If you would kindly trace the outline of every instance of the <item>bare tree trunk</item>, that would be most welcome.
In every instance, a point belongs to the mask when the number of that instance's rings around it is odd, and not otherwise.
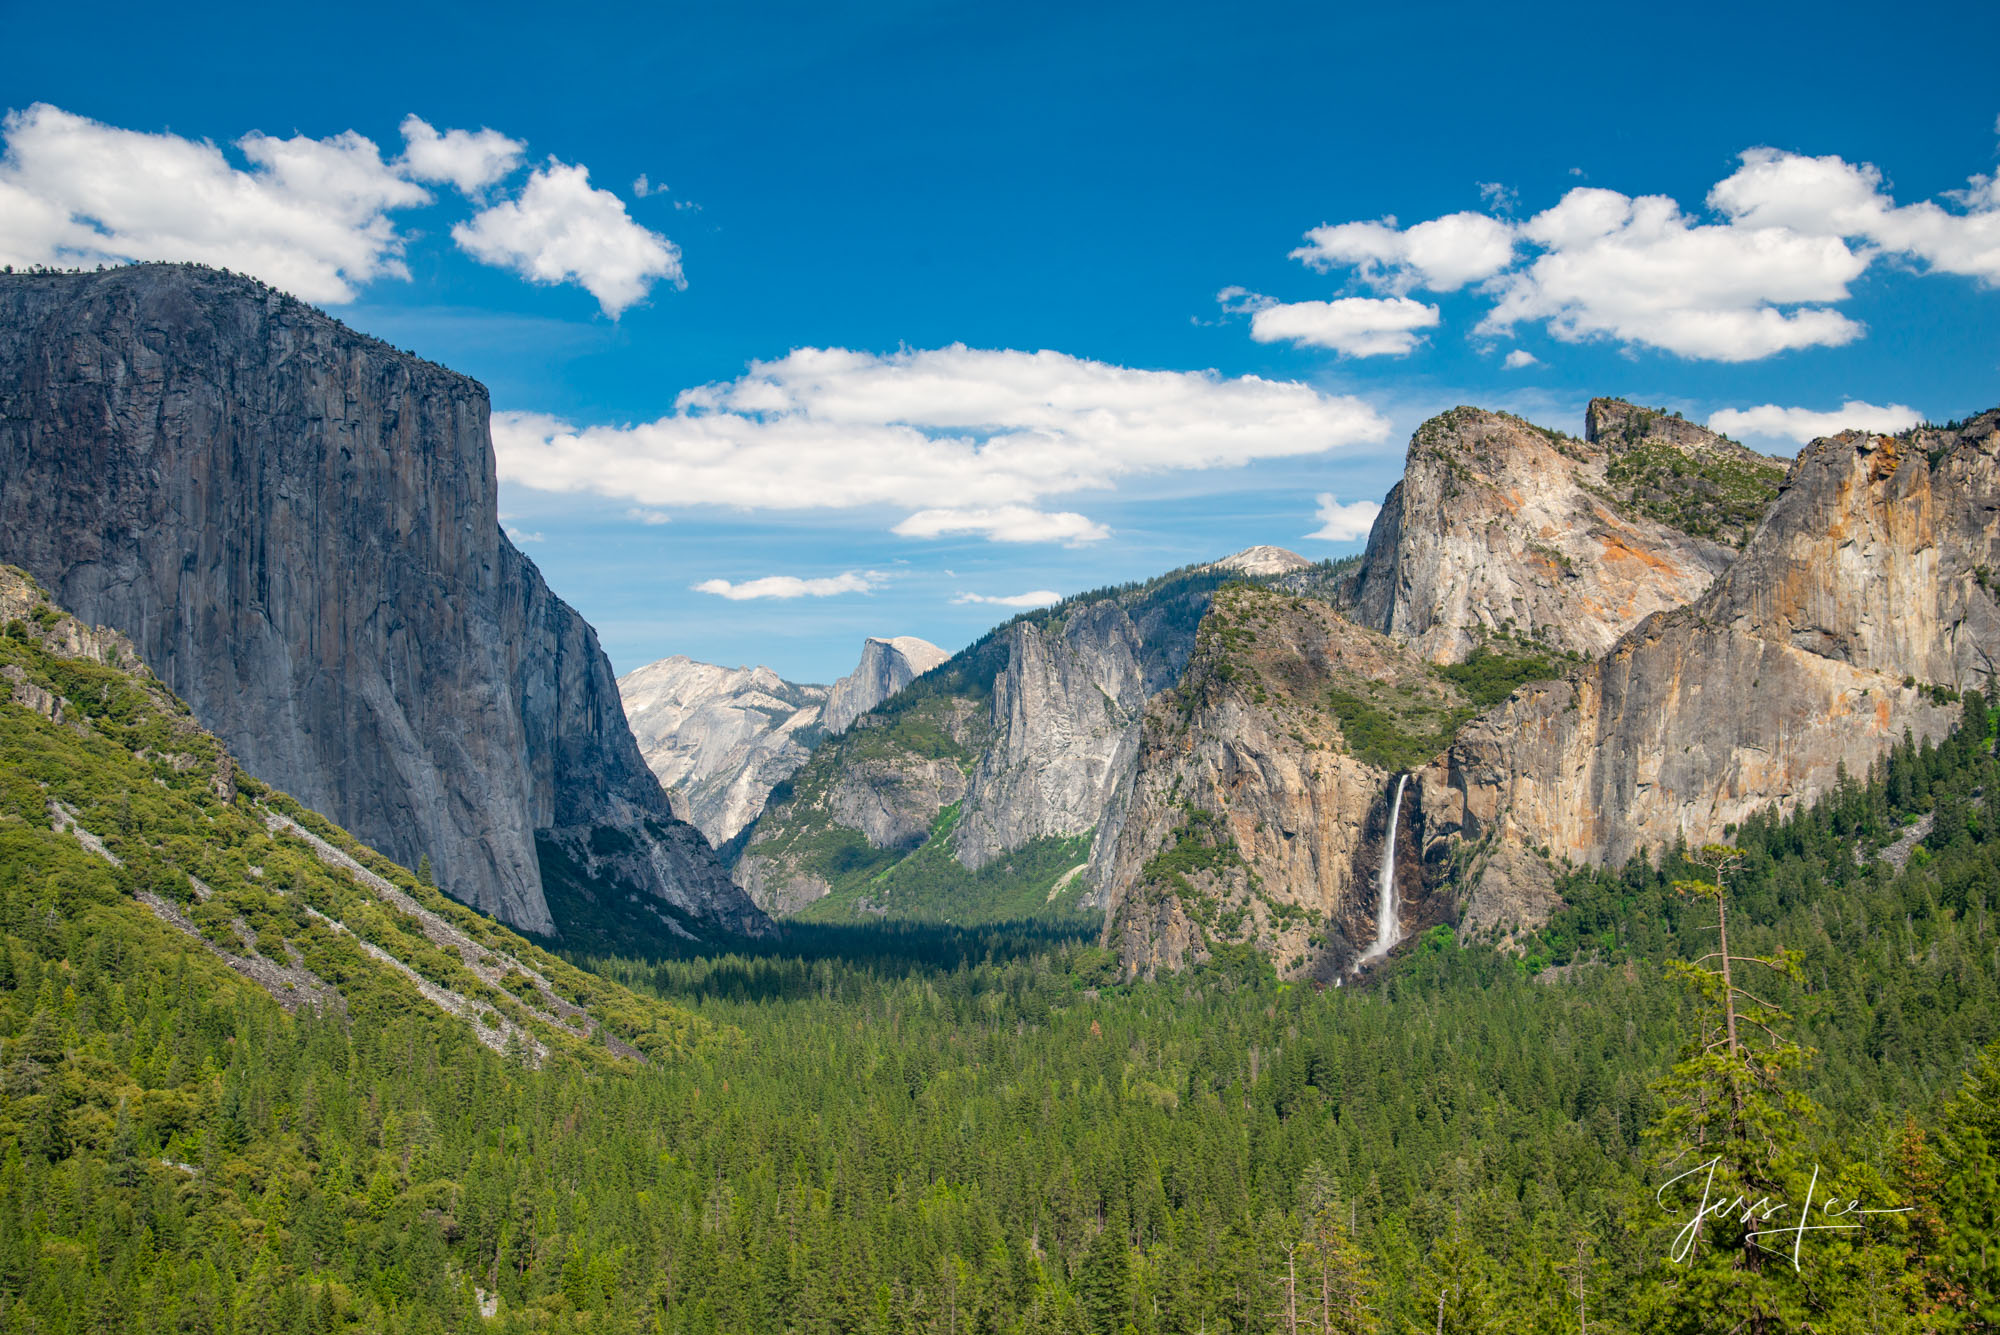
[[[1286,1289],[1286,1327],[1287,1335],[1298,1335],[1298,1327],[1296,1305],[1296,1272],[1295,1268],[1296,1246],[1287,1246],[1286,1251],[1287,1266]]]
[[[1586,1294],[1586,1266],[1583,1234],[1577,1234],[1577,1257],[1576,1261],[1579,1335],[1587,1335],[1587,1327],[1585,1310]]]
[[[1732,1058],[1738,1056],[1740,1050],[1734,1004],[1734,996],[1726,918],[1726,890],[1720,884],[1722,875],[1718,869],[1718,921],[1722,979],[1724,983],[1725,1020],[1728,1048]],[[1741,1111],[1739,1098],[1737,1111]]]

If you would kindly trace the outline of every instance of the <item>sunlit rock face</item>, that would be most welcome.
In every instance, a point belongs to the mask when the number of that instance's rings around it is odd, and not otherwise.
[[[839,733],[949,656],[920,637],[866,638],[857,668],[830,687],[789,682],[767,667],[726,668],[675,655],[637,669],[619,680],[619,688],[641,752],[683,816],[696,825],[716,848],[724,847],[759,816],[774,788],[796,773],[822,738]]]
[[[1722,838],[1728,826],[1773,803],[1786,810],[1827,792],[1842,769],[1859,775],[1908,729],[1922,739],[1945,735],[1957,713],[1929,687],[1981,687],[2000,627],[1992,570],[2000,566],[2000,412],[1989,412],[1953,430],[1923,429],[1894,438],[1849,433],[1815,442],[1801,452],[1778,499],[1735,561],[1701,599],[1649,618],[1619,639],[1607,654],[1563,680],[1530,686],[1467,728],[1445,756],[1421,773],[1427,838],[1483,844],[1489,861],[1469,906],[1475,924],[1531,920],[1546,909],[1550,880],[1547,858],[1617,865],[1637,851]]]
[[[1411,440],[1404,477],[1390,493],[1371,532],[1361,567],[1342,597],[1360,623],[1407,641],[1434,662],[1459,661],[1495,634],[1510,634],[1564,650],[1596,656],[1648,615],[1685,604],[1702,593],[1723,569],[1776,493],[1783,466],[1679,419],[1647,412],[1614,400],[1595,400],[1584,440],[1549,431],[1506,414],[1461,407],[1424,423]]]
[[[1131,976],[1151,976],[1208,958],[1216,944],[1250,944],[1272,958],[1282,974],[1332,980],[1346,972],[1374,940],[1391,842],[1406,856],[1417,852],[1414,792],[1405,795],[1401,822],[1390,822],[1397,777],[1391,767],[1361,756],[1328,705],[1329,692],[1375,696],[1439,713],[1458,707],[1464,698],[1408,646],[1354,623],[1325,602],[1240,586],[1218,592],[1178,687],[1155,695],[1146,708],[1131,792],[1114,833],[1099,840],[1100,875],[1107,911],[1104,938]],[[1426,894],[1424,876],[1411,855],[1393,859],[1402,931],[1448,918],[1451,905]]]
[[[822,720],[828,688],[787,682],[767,667],[725,668],[676,655],[639,668],[619,679],[619,690],[642,754],[681,812],[717,847],[724,845],[759,815],[771,790],[797,770],[825,730]]]

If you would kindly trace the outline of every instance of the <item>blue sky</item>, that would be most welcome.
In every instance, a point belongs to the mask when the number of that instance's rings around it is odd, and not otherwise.
[[[1849,403],[1949,419],[2000,403],[2000,194],[2000,100],[1975,56],[2000,40],[1994,6],[1681,5],[1672,20],[1620,6],[1003,6],[521,7],[95,7],[83,42],[72,11],[7,4],[10,47],[0,99],[14,113],[0,170],[0,255],[21,261],[185,255],[261,272],[359,327],[482,379],[503,419],[503,511],[553,587],[593,620],[620,672],[673,651],[825,681],[851,667],[864,634],[917,634],[954,649],[1011,612],[987,599],[1092,588],[1267,541],[1319,558],[1356,551],[1366,509],[1395,479],[1413,425],[1456,402],[1503,407],[1574,432],[1592,394],[1618,394],[1724,422],[1774,452]],[[207,176],[214,204],[190,218],[174,164]]]

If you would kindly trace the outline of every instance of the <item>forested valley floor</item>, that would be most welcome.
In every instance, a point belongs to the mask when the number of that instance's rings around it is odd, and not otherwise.
[[[1282,985],[1259,959],[1226,955],[1184,975],[1121,985],[1111,957],[1075,928],[802,927],[757,953],[573,960],[690,1018],[683,1047],[645,1061],[557,1049],[539,1066],[479,1044],[463,1022],[386,993],[362,995],[343,1015],[285,1010],[196,951],[164,944],[118,877],[61,843],[24,798],[0,825],[0,1331],[340,1331],[997,1332],[1598,1331],[1972,1331],[2000,1329],[2000,931],[2000,799],[1991,710],[1975,696],[1951,740],[1904,747],[1794,818],[1755,820],[1734,836],[1740,859],[1683,850],[1565,881],[1566,911],[1514,950],[1433,930],[1357,987]],[[1769,1195],[1859,1201],[1867,1224],[1746,1251],[1736,1217],[1712,1220],[1689,1258],[1671,1258],[1689,1203],[1661,1183],[1708,1158]],[[1693,961],[1716,948],[1716,881],[1724,885],[1732,954],[1775,966],[1737,971],[1744,1038],[1718,1049],[1724,993]]]

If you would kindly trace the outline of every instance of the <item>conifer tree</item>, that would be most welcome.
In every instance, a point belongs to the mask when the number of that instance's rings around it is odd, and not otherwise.
[[[1301,1254],[1312,1288],[1306,1299],[1317,1335],[1369,1335],[1379,1328],[1374,1302],[1374,1283],[1367,1255],[1351,1236],[1346,1215],[1348,1207],[1339,1200],[1338,1183],[1317,1159],[1309,1165],[1301,1185],[1305,1216],[1305,1243]]]
[[[1715,907],[1717,948],[1691,961],[1668,960],[1668,970],[1692,992],[1701,1018],[1674,1068],[1656,1087],[1664,1107],[1648,1133],[1658,1185],[1654,1198],[1674,1220],[1651,1294],[1650,1328],[1699,1335],[1719,1330],[1764,1335],[1800,1329],[1807,1318],[1807,1291],[1779,1229],[1799,1221],[1778,1206],[1801,1210],[1812,1188],[1803,1135],[1817,1113],[1795,1084],[1808,1053],[1781,1030],[1789,1018],[1779,1007],[1750,991],[1741,980],[1746,965],[1795,982],[1801,977],[1797,958],[1789,952],[1763,956],[1734,954],[1729,939],[1729,879],[1745,862],[1742,850],[1713,843],[1687,855],[1709,878],[1675,881],[1674,890]]]
[[[1962,1331],[2000,1332],[2000,1041],[1984,1049],[1959,1092],[1945,1109],[1940,1130],[1938,1158],[1942,1169],[1937,1208],[1938,1248],[1943,1257],[1939,1281],[1941,1306],[1953,1313]]]

